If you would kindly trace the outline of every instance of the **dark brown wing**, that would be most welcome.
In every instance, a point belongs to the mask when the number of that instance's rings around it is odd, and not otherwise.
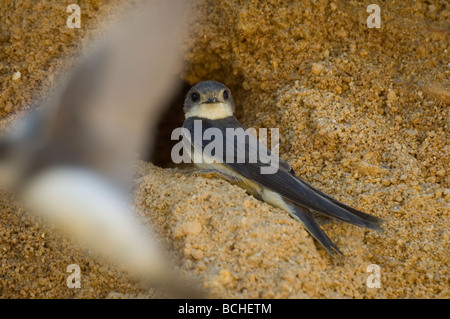
[[[226,163],[223,157],[223,164],[245,177],[271,190],[276,192],[289,201],[301,206],[315,211],[326,216],[332,217],[352,224],[375,230],[380,230],[381,220],[376,217],[362,212],[341,203],[313,187],[296,176],[291,167],[285,162],[279,159],[279,169],[273,174],[261,174],[261,168],[268,165],[261,162],[252,163],[248,161],[244,163]],[[201,119],[203,130],[212,127],[220,128],[225,136],[225,128],[243,128],[235,117],[228,117],[228,118],[217,120],[211,120]],[[234,147],[236,153],[245,154],[245,158],[249,159],[249,154],[257,152],[261,147],[265,150],[264,146],[260,143],[257,143],[259,149],[254,149],[254,143],[246,142],[244,146],[237,143],[237,140],[231,141],[224,138],[224,155],[226,152],[226,144],[233,143],[233,145],[227,145]],[[189,128],[193,128],[193,121],[199,118],[192,118],[185,121],[185,127]],[[204,148],[210,141],[203,141]],[[269,151],[269,155],[276,156]]]

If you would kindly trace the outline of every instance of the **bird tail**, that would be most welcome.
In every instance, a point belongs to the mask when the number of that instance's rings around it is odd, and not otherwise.
[[[344,219],[340,214],[336,214],[333,209],[329,209],[318,212],[326,216],[339,219],[344,221],[358,226],[362,226],[366,228],[382,232],[383,228],[379,226],[383,223],[382,219],[366,213],[360,211],[345,204],[340,202],[324,193],[323,192],[304,182],[302,183],[305,185],[317,194],[330,202],[335,205],[344,210]]]
[[[315,218],[309,209],[299,206],[293,204],[289,205],[290,210],[290,214],[296,219],[300,221],[306,228],[309,233],[322,245],[329,254],[333,256],[335,251],[342,256],[343,254],[335,244],[331,240],[327,235],[320,227]]]

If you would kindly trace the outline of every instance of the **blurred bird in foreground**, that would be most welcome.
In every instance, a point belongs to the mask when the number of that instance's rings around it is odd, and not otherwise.
[[[185,129],[184,134],[188,141],[187,150],[193,149],[189,154],[200,159],[193,162],[205,173],[212,173],[242,187],[257,198],[286,211],[294,218],[301,222],[312,236],[323,246],[331,256],[334,251],[343,254],[320,227],[312,211],[359,226],[374,230],[380,230],[381,220],[374,216],[361,212],[338,201],[311,186],[298,177],[291,166],[269,150],[252,135],[247,133],[245,129],[234,116],[235,105],[229,88],[219,82],[211,81],[204,81],[193,86],[187,94],[184,106],[184,110],[186,119],[183,125]],[[213,144],[218,145],[211,157],[205,149],[214,149]],[[252,161],[252,154],[259,156]],[[211,136],[205,132],[209,131],[215,133]],[[234,135],[229,134],[231,128]]]
[[[133,214],[131,188],[132,168],[140,155],[154,141],[148,140],[148,127],[154,128],[165,100],[176,90],[175,74],[181,63],[178,55],[182,24],[187,6],[181,1],[170,0],[153,4],[143,4],[114,26],[105,38],[94,43],[91,52],[70,74],[57,93],[42,102],[15,125],[13,129],[0,142],[0,184],[16,192],[29,209],[56,225],[68,236],[127,270],[147,280],[175,287],[177,283],[171,265],[149,229]]]

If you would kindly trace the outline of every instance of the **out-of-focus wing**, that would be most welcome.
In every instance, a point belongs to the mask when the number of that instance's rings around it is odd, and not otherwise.
[[[153,141],[148,139],[149,128],[154,127],[160,116],[161,106],[177,91],[175,75],[181,65],[179,47],[183,17],[187,7],[183,1],[170,0],[143,5],[129,14],[126,18],[115,25],[103,39],[93,43],[91,53],[73,72],[59,94],[48,101],[52,130],[48,137],[49,141],[43,152],[55,154],[53,161],[67,161],[91,167],[103,172],[109,177],[118,177],[129,176],[127,169],[136,159],[136,154],[151,146]]]
[[[22,122],[0,145],[0,169],[6,168],[21,173],[13,176],[17,179],[15,189],[30,209],[58,226],[65,234],[126,269],[150,280],[167,281],[170,287],[176,277],[148,226],[144,226],[133,212],[127,184],[131,178],[131,168],[144,148],[150,147],[153,141],[148,139],[149,128],[154,128],[164,102],[176,92],[174,77],[181,64],[178,52],[184,15],[188,9],[183,0],[169,0],[143,4],[133,11],[124,19],[116,23],[104,38],[93,43],[89,54],[72,71],[56,93],[41,103],[38,111],[30,112]]]

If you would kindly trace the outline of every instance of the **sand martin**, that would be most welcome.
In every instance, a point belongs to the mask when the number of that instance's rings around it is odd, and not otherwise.
[[[294,218],[302,223],[308,231],[326,250],[332,256],[334,251],[343,254],[321,228],[315,218],[313,212],[344,221],[359,226],[374,230],[380,230],[381,219],[357,210],[338,201],[313,187],[298,177],[291,166],[269,150],[255,136],[246,133],[245,129],[233,114],[235,109],[234,101],[229,88],[221,83],[213,81],[204,81],[193,86],[187,94],[184,105],[185,119],[183,126],[185,136],[189,141],[190,155],[199,155],[202,160],[195,163],[203,172],[216,174],[232,183],[239,185],[257,198],[286,211]],[[221,145],[222,149],[204,153],[209,143],[213,143],[216,138],[224,139],[215,145]],[[212,128],[218,129],[223,134],[208,134],[209,138],[204,138],[204,134],[198,134],[198,131],[204,132]],[[276,156],[275,161],[262,161],[259,155],[266,152],[271,159]],[[227,130],[234,129],[235,137],[227,139]],[[262,167],[272,166],[273,170],[268,173],[262,173]],[[249,160],[253,154],[259,154],[256,161]],[[243,145],[239,145],[238,141],[245,141]],[[245,158],[241,162],[238,157]],[[193,137],[201,136],[200,140]],[[232,150],[232,157],[228,150]]]

